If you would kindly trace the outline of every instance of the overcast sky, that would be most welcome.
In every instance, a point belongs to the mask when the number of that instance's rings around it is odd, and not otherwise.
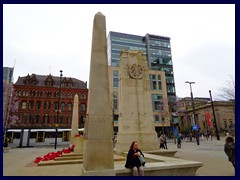
[[[145,5],[123,5],[82,5],[84,4],[62,5],[51,4],[43,5],[19,5],[3,4],[3,67],[12,67],[15,59],[14,83],[17,81],[18,76],[25,76],[33,73],[41,75],[46,75],[51,74],[55,76],[59,76],[62,69],[64,77],[73,77],[83,81],[89,81],[89,75],[93,19],[95,14],[100,11],[106,16],[107,36],[109,31],[113,31],[144,36],[146,33],[170,37],[171,39],[171,45],[172,57],[177,96],[182,97],[190,96],[190,89],[188,84],[184,83],[186,81],[193,81],[197,83],[192,86],[194,97],[209,97],[209,90],[212,90],[213,99],[219,94],[219,89],[225,85],[230,75],[235,76],[235,5],[225,4],[218,5],[214,4],[188,5],[181,4],[177,5]]]

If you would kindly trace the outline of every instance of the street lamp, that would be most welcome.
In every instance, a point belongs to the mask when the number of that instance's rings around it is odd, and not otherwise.
[[[212,99],[211,90],[209,90],[210,97],[212,109],[214,118],[214,125],[216,129],[216,132],[217,140],[221,140],[220,139],[218,131],[216,119],[215,114],[213,103]]]
[[[30,140],[31,136],[30,137],[31,133],[31,130],[33,125],[34,117],[34,113],[30,115],[31,124],[28,130],[28,134],[27,143],[27,147],[31,147],[28,145],[30,144]]]
[[[60,79],[59,86],[58,99],[58,103],[57,118],[57,123],[55,125],[56,129],[55,140],[55,150],[57,147],[57,143],[58,129],[58,123],[59,117],[60,107],[60,103],[61,91],[61,87],[62,75],[63,77],[62,72],[64,71],[60,70]]]
[[[195,109],[193,96],[191,84],[195,84],[195,82],[191,82],[187,81],[184,83],[188,83],[190,86],[190,90],[192,103],[193,115],[194,120],[194,124],[197,125],[196,120]],[[197,145],[201,144],[199,142],[199,140],[198,133],[196,130],[196,137]]]

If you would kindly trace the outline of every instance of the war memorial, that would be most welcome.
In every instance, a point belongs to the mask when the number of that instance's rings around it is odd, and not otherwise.
[[[63,153],[62,156],[49,161],[40,161],[36,168],[43,166],[47,166],[51,167],[66,164],[75,164],[79,165],[79,169],[78,174],[73,174],[80,176],[132,176],[132,171],[124,167],[126,159],[126,154],[132,141],[137,141],[145,156],[146,162],[144,169],[145,176],[192,176],[196,175],[196,171],[203,165],[201,162],[185,160],[173,157],[176,151],[170,151],[159,150],[159,142],[154,127],[151,106],[150,83],[148,73],[148,67],[146,58],[141,51],[122,51],[120,57],[119,112],[119,130],[117,136],[117,143],[115,148],[113,148],[113,126],[109,90],[107,54],[106,23],[105,16],[99,12],[95,15],[93,23],[92,43],[89,82],[89,93],[87,111],[87,115],[84,127],[84,132],[83,136],[78,136],[77,126],[78,128],[78,99],[77,94],[74,99],[72,126],[72,133],[70,143],[75,146],[73,152],[69,153]],[[66,171],[70,172],[71,168]]]

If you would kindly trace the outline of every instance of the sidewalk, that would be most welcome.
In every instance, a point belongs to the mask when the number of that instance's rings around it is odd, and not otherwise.
[[[50,152],[55,152],[62,149],[64,147],[60,147],[55,150],[53,147],[33,147],[31,148],[16,148],[10,149],[8,153],[3,153],[3,176],[81,176],[82,164],[59,165],[55,166],[36,166],[33,161],[38,156],[46,154]],[[234,168],[228,160],[223,150],[224,142],[224,138],[221,138],[220,142],[215,139],[209,141],[201,140],[199,146],[194,142],[182,141],[182,148],[178,149],[176,144],[173,142],[168,142],[168,150],[178,150],[174,157],[183,159],[196,161],[203,162],[204,166],[197,170],[197,175],[202,176],[234,176],[235,174]]]
[[[204,139],[200,139],[200,145],[197,145],[196,141],[191,142],[187,141],[183,141],[181,149],[178,149],[176,144],[173,142],[168,143],[168,149],[173,150],[177,150],[178,152],[174,156],[182,159],[198,161],[203,163],[204,165],[200,168],[197,171],[197,175],[204,176],[235,176],[235,172],[234,168],[230,162],[229,162],[224,150],[225,137],[220,137],[220,140],[216,140],[216,138],[213,138],[213,141]]]

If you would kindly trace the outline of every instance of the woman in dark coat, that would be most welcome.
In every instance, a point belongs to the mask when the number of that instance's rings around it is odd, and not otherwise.
[[[232,164],[234,167],[235,169],[235,147],[234,138],[231,136],[227,136],[225,139],[224,151],[228,157],[228,159]]]
[[[127,168],[129,168],[133,170],[133,176],[144,176],[143,166],[146,164],[144,162],[142,165],[139,159],[140,156],[144,157],[144,156],[140,149],[138,149],[138,145],[136,141],[133,141],[128,152],[127,158],[125,166]]]

